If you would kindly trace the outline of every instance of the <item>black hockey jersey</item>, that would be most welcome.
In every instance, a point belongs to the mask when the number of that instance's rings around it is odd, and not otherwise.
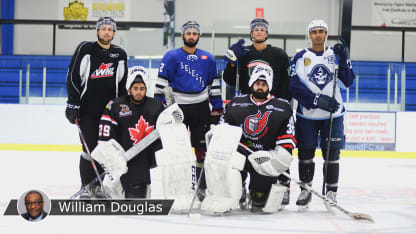
[[[277,145],[284,147],[290,152],[296,147],[295,130],[294,119],[292,114],[292,110],[288,102],[284,99],[277,98],[272,95],[266,101],[259,103],[254,101],[251,95],[242,95],[233,98],[230,103],[226,106],[224,114],[224,121],[232,125],[242,127],[243,134],[240,142],[249,147],[254,151],[261,150],[273,150]]]
[[[67,75],[68,104],[80,105],[80,116],[87,114],[99,118],[103,111],[105,106],[110,100],[127,94],[125,86],[128,71],[127,62],[127,54],[123,49],[115,45],[111,45],[108,50],[103,48],[96,42],[89,42],[85,41],[79,44],[71,60]]]
[[[146,136],[152,132],[155,128],[157,118],[164,108],[163,104],[159,100],[144,96],[144,102],[140,104],[134,104],[130,102],[130,96],[127,95],[110,101],[105,108],[100,120],[98,142],[110,140],[112,138],[116,140],[126,151],[139,142]],[[141,152],[134,158],[128,162],[129,171],[122,178],[122,183],[125,181],[130,181],[136,183],[141,183],[150,184],[150,174],[149,169],[155,166],[154,152],[162,147],[160,140],[158,140]]]
[[[290,96],[289,87],[289,77],[288,73],[289,61],[287,54],[282,49],[269,45],[262,51],[257,51],[253,45],[244,48],[248,50],[245,56],[240,57],[238,60],[239,84],[242,94],[249,94],[250,90],[248,84],[251,73],[255,66],[259,64],[266,64],[272,67],[274,75],[273,86],[271,92],[275,97],[289,100]],[[233,86],[236,86],[236,67],[232,68],[228,63],[223,74],[223,78],[226,83]]]

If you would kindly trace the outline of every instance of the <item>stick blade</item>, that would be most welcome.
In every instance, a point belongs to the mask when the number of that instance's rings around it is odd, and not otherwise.
[[[362,213],[350,213],[350,217],[354,218],[356,220],[366,220],[370,222],[375,223],[372,217],[369,215]]]

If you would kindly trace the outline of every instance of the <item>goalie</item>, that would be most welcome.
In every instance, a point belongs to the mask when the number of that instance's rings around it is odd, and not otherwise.
[[[251,94],[234,97],[226,107],[223,120],[230,125],[238,126],[242,128],[242,134],[240,142],[251,150],[243,149],[243,154],[248,155],[248,159],[245,163],[243,171],[248,171],[250,174],[249,195],[251,200],[251,212],[258,212],[273,213],[281,208],[283,197],[288,194],[288,187],[283,183],[278,176],[289,168],[292,159],[291,155],[292,151],[296,145],[294,121],[290,105],[285,99],[277,98],[270,94],[270,90],[272,89],[273,71],[271,67],[264,64],[256,66],[251,75],[248,86],[250,87]],[[249,151],[255,151],[251,155]]]
[[[164,108],[163,104],[159,100],[146,96],[147,86],[146,88],[147,73],[144,67],[136,66],[131,68],[126,84],[128,95],[112,100],[108,103],[101,118],[99,126],[99,143],[105,141],[111,140],[111,146],[108,144],[99,144],[92,154],[95,159],[94,154],[109,155],[112,161],[119,157],[116,169],[110,170],[111,178],[117,182],[110,182],[108,176],[104,179],[104,186],[113,198],[120,198],[123,193],[125,198],[144,198],[149,197],[150,193],[149,186],[151,182],[150,175],[150,169],[156,166],[154,152],[162,147],[159,139],[125,164],[126,162],[123,156],[124,150],[116,150],[120,146],[126,151],[155,129],[157,118]],[[106,186],[107,183],[112,183],[112,185]],[[99,162],[105,165],[105,163]]]

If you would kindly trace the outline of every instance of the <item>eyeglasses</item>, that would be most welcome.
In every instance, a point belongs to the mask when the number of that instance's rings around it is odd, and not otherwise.
[[[195,36],[200,34],[196,32],[195,32],[187,32],[184,34],[189,36],[192,35]]]
[[[25,205],[28,206],[39,206],[44,202],[42,201],[36,201],[34,202],[25,202]]]

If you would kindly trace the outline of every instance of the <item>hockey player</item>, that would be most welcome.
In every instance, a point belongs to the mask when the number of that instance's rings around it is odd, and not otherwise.
[[[208,129],[210,124],[217,124],[223,112],[220,81],[216,66],[216,61],[213,55],[206,51],[196,48],[200,35],[200,27],[198,23],[194,21],[188,21],[182,25],[182,35],[184,46],[180,48],[169,51],[163,57],[159,70],[154,96],[163,100],[163,88],[169,86],[173,87],[175,101],[179,104],[184,114],[184,123],[190,130],[192,147],[194,148],[197,159],[197,178],[199,179],[203,161],[205,157],[206,147],[204,137]],[[205,181],[202,174],[200,189],[199,199],[202,200],[204,196]]]
[[[274,74],[273,83],[273,89],[269,92],[276,97],[288,100],[290,99],[288,70],[289,62],[288,56],[285,51],[280,48],[266,44],[269,30],[269,24],[264,18],[254,18],[250,24],[250,36],[253,43],[251,46],[243,47],[244,41],[243,39],[232,45],[226,53],[225,58],[227,64],[223,74],[224,81],[229,85],[236,86],[236,69],[238,69],[240,90],[244,94],[249,94],[251,91],[248,85],[250,75],[255,67],[259,64],[265,64],[271,66]],[[290,184],[290,179],[282,175],[278,179],[289,188]],[[284,205],[289,205],[289,192],[287,192],[283,201]]]
[[[163,103],[159,100],[146,96],[147,86],[146,88],[147,72],[143,67],[137,66],[131,69],[126,85],[129,94],[110,101],[107,105],[101,117],[99,128],[99,142],[115,139],[123,148],[126,151],[155,129],[155,126],[157,118],[164,108]],[[155,167],[154,152],[162,147],[160,141],[156,141],[127,163],[128,169],[127,173],[121,176],[120,180],[125,194],[125,198],[146,198],[149,191],[148,186],[151,183],[150,178],[150,168]]]
[[[266,64],[271,66],[275,75],[273,81],[273,88],[270,93],[279,98],[290,99],[288,70],[289,62],[288,56],[285,51],[280,48],[265,44],[268,37],[269,27],[267,20],[260,18],[254,18],[250,24],[250,36],[253,44],[249,46],[243,46],[244,40],[242,39],[232,45],[225,55],[225,59],[227,64],[223,74],[223,79],[228,85],[235,86],[236,84],[236,70],[238,66],[239,83],[242,94],[246,94],[250,93],[250,88],[248,85],[250,75],[256,65],[261,64]]]
[[[95,42],[89,42],[85,41],[79,44],[75,51],[69,66],[67,77],[67,90],[68,94],[67,107],[65,113],[68,120],[74,124],[76,119],[78,119],[80,128],[85,139],[90,152],[94,149],[97,143],[99,121],[106,104],[112,99],[127,94],[125,85],[127,77],[127,56],[125,51],[116,45],[111,44],[116,31],[116,23],[111,17],[100,17],[96,24],[97,36],[98,40]],[[87,151],[83,145],[84,152],[81,156],[79,166],[82,185],[87,184],[96,177],[90,162],[84,158]],[[103,172],[102,168],[96,163],[100,173]],[[101,190],[98,186],[89,191]],[[81,196],[85,198],[86,194]]]
[[[330,146],[326,181],[325,182],[327,191],[326,195],[331,201],[336,203],[336,194],[338,186],[339,166],[340,149],[344,147],[345,143],[344,136],[343,117],[345,110],[340,91],[340,87],[348,87],[353,84],[354,75],[346,46],[342,43],[337,44],[333,47],[325,47],[325,43],[328,35],[328,27],[325,21],[321,20],[313,20],[308,27],[308,31],[309,37],[312,42],[312,48],[305,49],[295,54],[291,61],[290,86],[293,97],[297,99],[299,103],[297,110],[296,133],[296,137],[298,141],[299,155],[299,176],[301,181],[311,186],[314,173],[315,165],[313,161],[318,138],[318,133],[321,137],[320,146],[325,159],[328,141],[328,137],[330,125],[330,113],[333,113],[332,133]],[[302,190],[297,200],[296,204],[302,208],[306,208],[311,200],[311,193],[301,188]],[[338,77],[334,77],[336,60],[339,59],[339,68]],[[334,86],[336,85],[334,94]]]
[[[273,87],[273,72],[271,67],[267,65],[262,64],[256,66],[251,75],[248,85],[252,94],[243,95],[233,98],[231,102],[226,106],[224,113],[224,121],[230,125],[241,126],[243,130],[241,142],[252,150],[257,154],[269,155],[281,150],[287,154],[291,154],[296,144],[296,140],[294,136],[294,119],[292,114],[292,110],[287,100],[275,97],[269,92]],[[269,195],[272,185],[278,181],[277,177],[264,176],[254,170],[252,164],[246,161],[245,168],[250,174],[250,183],[248,187],[252,205],[251,210],[255,212],[262,209],[265,205]],[[285,185],[285,180],[281,181],[279,176],[279,182]],[[286,194],[289,188],[285,187]],[[246,155],[247,153],[241,152]],[[283,201],[281,200],[283,206]]]

